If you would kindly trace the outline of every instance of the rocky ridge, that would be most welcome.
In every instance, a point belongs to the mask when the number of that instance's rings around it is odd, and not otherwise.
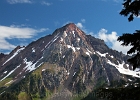
[[[48,35],[37,40],[31,43],[25,47],[21,47],[19,46],[13,50],[10,54],[5,57],[2,57],[3,60],[0,61],[0,85],[1,89],[0,94],[7,90],[10,90],[9,87],[14,87],[18,88],[18,92],[15,93],[20,94],[21,90],[22,91],[36,95],[36,93],[44,91],[38,98],[46,98],[46,90],[53,94],[60,93],[59,98],[63,99],[62,98],[63,93],[67,94],[68,97],[74,94],[89,93],[95,88],[102,87],[106,88],[107,87],[120,87],[135,86],[139,86],[140,71],[137,68],[134,72],[131,67],[126,61],[130,57],[119,52],[111,49],[105,44],[103,40],[98,39],[90,35],[87,35],[74,24],[72,23],[66,25],[61,28],[55,30],[52,35]],[[51,99],[55,98],[59,95],[53,95]],[[31,86],[37,87],[35,89],[31,89]],[[25,87],[21,87],[21,83],[23,85],[24,82]],[[35,98],[32,95],[31,98]]]

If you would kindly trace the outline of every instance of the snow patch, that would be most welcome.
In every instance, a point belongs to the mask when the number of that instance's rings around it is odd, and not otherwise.
[[[114,56],[112,55],[109,57],[114,58]]]
[[[67,34],[65,30],[63,34],[64,34],[64,37],[67,37]]]
[[[74,72],[73,76],[75,76],[76,72]]]
[[[132,70],[126,69],[122,66],[126,63],[123,62],[121,65],[118,61],[119,64],[117,65],[113,63],[109,60],[106,62],[111,65],[116,67],[118,71],[122,74],[129,75],[140,78],[139,74],[140,76],[140,72],[136,72]]]
[[[78,43],[80,40],[80,38],[77,38]]]
[[[65,58],[65,55],[63,55],[63,58]]]
[[[25,58],[23,59],[25,64],[27,65],[24,67],[24,70],[31,72],[32,71],[39,67],[39,66],[43,64],[43,62],[37,66],[36,65],[40,59],[42,59],[44,57],[40,58],[37,62],[33,64],[31,61],[27,61],[27,58]]]
[[[59,38],[58,34],[44,47],[47,48],[48,47]]]
[[[89,53],[93,53],[88,49],[86,48]]]
[[[107,86],[105,89],[109,89]]]
[[[6,71],[2,73],[6,74],[8,72]]]
[[[74,32],[76,31],[72,31],[74,37],[75,37],[75,33]]]
[[[138,72],[140,71],[140,68],[137,68],[133,71]]]
[[[4,65],[12,59],[21,51],[25,48],[23,47],[19,49],[7,60],[5,63],[2,64]]]
[[[123,86],[126,87],[130,84],[128,83],[126,83],[126,85]]]
[[[89,56],[90,56],[90,53],[88,52],[85,53]]]
[[[69,48],[71,48],[75,53],[75,50],[76,52],[75,47],[68,45],[66,46]]]
[[[134,80],[128,79],[129,82],[130,80],[130,82]]]
[[[106,57],[106,54],[109,54],[107,53],[102,54],[98,51],[95,52],[97,53],[102,57]]]
[[[36,49],[32,48],[32,52],[35,52],[35,50]]]
[[[63,42],[63,38],[60,38],[60,42]]]
[[[77,50],[80,50],[80,47],[76,47]]]
[[[0,92],[0,96],[1,95],[6,92],[4,90],[1,94]]]
[[[42,71],[45,71],[47,69],[42,69]]]
[[[69,73],[68,71],[67,75],[71,74]]]
[[[1,78],[0,83],[2,81],[13,73],[15,70],[21,66],[21,64],[18,66],[10,72],[2,79]]]

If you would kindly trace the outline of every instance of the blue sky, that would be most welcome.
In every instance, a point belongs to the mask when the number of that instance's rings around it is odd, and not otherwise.
[[[136,19],[132,22],[128,22],[127,17],[126,17],[119,15],[119,13],[122,8],[122,4],[123,0],[0,0],[0,52],[6,53],[9,52],[17,46],[19,45],[23,46],[24,45],[28,45],[29,43],[49,34],[53,34],[52,33],[56,28],[60,28],[61,27],[67,23],[72,22],[74,23],[80,28],[88,34],[90,34],[98,38],[103,39],[110,48],[121,51],[125,54],[130,47],[125,48],[121,46],[119,42],[117,41],[116,40],[118,36],[122,35],[122,33],[131,33],[138,29],[139,29],[140,23],[140,19],[138,18],[134,18]]]

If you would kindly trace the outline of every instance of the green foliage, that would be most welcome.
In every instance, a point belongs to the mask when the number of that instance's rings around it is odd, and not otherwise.
[[[7,86],[11,85],[9,84],[11,83],[7,84],[5,84],[11,81],[13,79],[11,78],[7,78],[5,79],[4,80],[0,82],[0,87]]]
[[[44,86],[41,86],[40,92],[39,95],[40,93],[40,98],[42,98],[46,97],[46,90]]]
[[[134,55],[135,56],[129,59],[128,58],[128,62],[133,65],[133,71],[136,67],[140,66],[140,59],[139,61],[140,57],[140,30],[136,30],[136,33],[130,34],[131,33],[126,33],[119,37],[118,40],[118,41],[122,41],[123,42],[122,45],[125,46],[131,45],[132,47],[127,53],[129,54],[136,53],[138,54]],[[135,15],[137,18],[140,14],[140,0],[124,0],[123,7],[123,8],[120,13],[122,15],[126,16],[130,15],[129,16],[128,20],[131,21],[133,21]]]
[[[129,16],[128,20],[131,21],[133,21],[135,15],[137,18],[140,14],[140,0],[124,0],[123,7],[123,8],[120,13],[121,15],[128,16],[129,14]]]
[[[106,84],[106,81],[104,77],[99,77],[97,81],[98,82],[95,87],[97,88],[102,87]]]
[[[89,57],[88,55],[82,54],[81,57],[85,59],[87,61]]]
[[[10,92],[6,92],[0,95],[0,100],[18,100],[17,95],[14,93]]]
[[[103,88],[99,88],[91,92],[88,96],[81,100],[140,100],[140,94],[139,96],[140,88],[140,87],[136,87],[138,88],[111,88],[107,89]]]
[[[75,94],[72,96],[72,100],[82,100],[84,98],[88,95],[88,92],[81,92],[83,93]]]
[[[132,34],[128,33],[124,34],[118,38],[118,41],[122,41],[123,42],[122,45],[125,46],[131,45],[132,47],[127,53],[127,54],[138,53],[131,58],[127,60],[129,61],[127,62],[131,62],[129,63],[133,65],[133,71],[136,67],[140,66],[140,59],[139,61],[140,57],[140,31],[138,30],[135,31],[137,32]]]
[[[7,91],[9,92],[6,92],[1,95],[0,96],[0,100],[43,100],[48,97],[49,97],[50,93],[49,90],[47,90],[42,82],[42,80],[41,73],[38,73],[38,71],[35,72],[26,76],[26,78],[25,78],[18,83],[16,84],[11,85],[8,90],[7,88]],[[7,78],[8,82],[10,81]]]
[[[25,92],[20,92],[18,96],[18,100],[31,100],[29,95]]]

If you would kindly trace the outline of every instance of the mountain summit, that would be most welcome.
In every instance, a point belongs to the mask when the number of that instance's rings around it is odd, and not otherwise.
[[[16,93],[15,98],[20,96],[21,93],[25,93],[23,94],[26,95],[26,100],[30,98],[34,99],[37,98],[50,98],[55,100],[56,98],[62,100],[66,98],[72,98],[71,95],[77,94],[88,93],[84,95],[86,95],[94,89],[100,87],[120,87],[118,86],[125,87],[130,85],[137,86],[140,78],[140,73],[139,69],[133,71],[131,66],[126,62],[129,56],[127,56],[117,51],[110,49],[104,42],[104,41],[91,36],[92,35],[87,35],[74,24],[71,23],[66,25],[61,28],[55,30],[52,35],[48,35],[37,40],[31,43],[25,47],[21,47],[19,46],[13,50],[10,54],[2,58],[0,62],[0,94],[4,95],[8,91],[13,91],[10,93]],[[50,93],[47,95],[45,94]]]

